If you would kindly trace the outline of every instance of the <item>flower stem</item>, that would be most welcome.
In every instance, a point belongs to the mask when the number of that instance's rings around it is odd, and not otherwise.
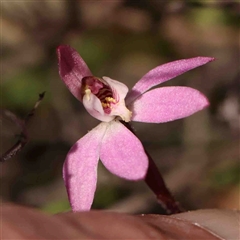
[[[149,164],[148,170],[144,180],[149,187],[155,194],[159,203],[166,212],[168,214],[172,214],[179,213],[183,211],[183,209],[180,205],[174,198],[173,196],[167,188],[162,176],[152,158],[146,150],[145,148],[144,148],[147,155],[148,156]],[[133,129],[129,123],[123,122],[122,122],[130,131],[136,135]]]
[[[179,203],[175,200],[173,196],[168,189],[162,177],[162,176],[153,160],[147,151],[145,150],[149,160],[149,165],[147,173],[145,178],[145,182],[156,195],[158,201],[161,205],[166,211],[167,214],[173,214],[182,212],[183,210]]]

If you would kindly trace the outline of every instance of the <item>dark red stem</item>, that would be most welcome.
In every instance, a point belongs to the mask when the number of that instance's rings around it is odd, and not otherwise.
[[[162,207],[166,210],[167,214],[173,214],[182,212],[183,210],[180,206],[180,204],[175,200],[173,196],[168,189],[162,177],[162,176],[153,160],[146,150],[145,151],[149,160],[149,165],[145,180],[146,183],[155,194],[159,203],[160,203]]]
[[[167,214],[173,214],[182,212],[183,210],[180,205],[174,198],[173,196],[167,188],[162,176],[153,160],[145,148],[145,151],[148,157],[149,161],[149,165],[147,173],[145,179],[144,179],[146,183],[155,194],[157,198],[158,201],[161,205],[166,211]],[[122,122],[128,129],[136,135],[133,129],[129,123]]]

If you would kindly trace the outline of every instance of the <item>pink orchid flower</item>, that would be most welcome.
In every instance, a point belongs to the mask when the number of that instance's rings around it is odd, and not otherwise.
[[[155,89],[148,91],[152,87],[169,80],[183,73],[214,60],[213,58],[205,57],[199,57],[171,62],[157,67],[151,70],[138,81],[129,93],[127,86],[122,83],[107,77],[98,78],[93,75],[84,61],[76,51],[69,46],[62,45],[57,48],[59,63],[59,70],[60,76],[72,94],[82,103],[90,115],[101,121],[99,125],[90,131],[73,145],[66,157],[63,169],[63,175],[71,206],[73,211],[85,211],[90,209],[92,204],[96,187],[97,177],[97,167],[99,158],[109,171],[118,176],[130,180],[137,180],[144,179],[148,168],[148,158],[140,141],[137,137],[120,122],[120,120],[127,122],[131,121],[155,123],[161,123],[171,121],[189,116],[200,110],[208,106],[208,99],[198,91],[188,87],[164,87]]]

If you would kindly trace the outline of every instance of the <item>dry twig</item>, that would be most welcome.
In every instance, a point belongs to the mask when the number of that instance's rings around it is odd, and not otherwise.
[[[21,132],[19,135],[18,141],[0,157],[0,162],[4,162],[9,159],[11,158],[21,151],[28,141],[29,140],[28,135],[27,128],[26,130],[26,125],[29,120],[34,114],[36,109],[39,105],[43,98],[44,98],[45,92],[44,92],[40,94],[39,93],[39,98],[37,102],[36,102],[34,106],[31,110],[27,115],[24,120],[22,120],[15,115],[15,114],[8,110],[3,109],[1,112],[0,117],[5,117],[9,119],[21,128]]]

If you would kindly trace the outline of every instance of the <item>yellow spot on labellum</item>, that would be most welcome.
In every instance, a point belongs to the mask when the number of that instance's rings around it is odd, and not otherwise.
[[[110,104],[108,103],[101,102],[102,106],[105,108],[111,107],[110,106]]]
[[[106,102],[112,103],[116,103],[116,100],[114,98],[110,97],[107,97],[105,98]]]

